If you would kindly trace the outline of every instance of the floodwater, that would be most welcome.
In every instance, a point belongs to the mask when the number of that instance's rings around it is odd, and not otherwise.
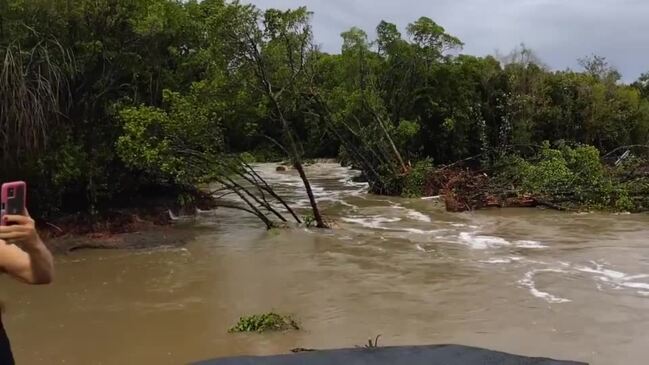
[[[185,247],[142,251],[85,251],[58,258],[56,284],[41,288],[23,286],[3,277],[0,294],[7,308],[4,317],[19,364],[179,364],[227,355],[284,353],[295,347],[316,348],[353,347],[381,333],[380,345],[452,343],[472,345],[520,354],[586,361],[595,364],[646,364],[649,346],[649,215],[574,214],[535,209],[491,210],[460,214],[447,213],[435,199],[405,199],[368,196],[365,185],[351,182],[352,171],[329,164],[317,164],[308,169],[326,215],[338,223],[336,230],[321,231],[300,228],[267,232],[254,218],[224,210],[201,214],[188,225],[197,238]],[[271,310],[294,315],[304,327],[304,331],[268,334],[227,334],[239,316]],[[306,208],[298,178],[292,173],[276,173],[272,165],[261,165],[259,170],[295,204]]]

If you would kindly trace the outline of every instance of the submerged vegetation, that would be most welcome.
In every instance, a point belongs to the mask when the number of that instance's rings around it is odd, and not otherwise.
[[[178,206],[191,205],[206,196],[196,187],[215,182],[214,205],[248,211],[270,228],[301,219],[250,166],[253,160],[285,160],[301,177],[311,207],[306,224],[326,227],[303,165],[307,158],[332,157],[361,170],[373,193],[410,197],[444,194],[450,210],[474,209],[489,206],[529,206],[539,204],[564,209],[595,209],[641,211],[649,209],[649,165],[646,161],[649,135],[649,72],[630,85],[599,55],[581,59],[582,70],[549,71],[532,51],[522,46],[503,58],[462,55],[462,42],[425,16],[407,25],[403,35],[397,25],[382,21],[371,35],[356,27],[342,33],[343,46],[339,55],[322,52],[314,41],[310,12],[305,8],[283,11],[221,0],[188,1],[154,0],[44,1],[9,0],[0,3],[0,142],[4,148],[0,164],[1,180],[22,179],[29,181],[31,209],[46,220],[75,213],[93,216],[132,205],[135,197],[164,196]]]
[[[236,325],[228,331],[232,333],[243,332],[257,332],[259,333],[269,331],[301,330],[299,324],[290,316],[282,315],[272,312],[268,313],[251,315],[245,317],[241,317]]]
[[[368,343],[364,345],[363,344],[363,348],[369,349],[374,348],[378,348],[379,346],[379,340],[381,336],[379,333],[374,339],[370,338],[368,339]],[[361,346],[357,346],[355,347],[359,347]]]

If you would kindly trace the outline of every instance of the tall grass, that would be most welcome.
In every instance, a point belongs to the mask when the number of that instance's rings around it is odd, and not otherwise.
[[[3,165],[20,163],[23,154],[41,150],[47,143],[48,131],[63,114],[66,108],[65,104],[69,99],[69,81],[74,69],[73,55],[56,40],[41,40],[32,47],[26,49],[16,42],[0,49],[0,110],[0,161]]]

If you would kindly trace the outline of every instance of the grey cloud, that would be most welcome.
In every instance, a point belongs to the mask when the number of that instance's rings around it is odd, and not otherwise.
[[[645,0],[400,0],[247,0],[262,8],[292,8],[305,5],[314,13],[314,29],[316,40],[328,52],[338,52],[341,44],[340,33],[356,25],[372,36],[379,21],[384,20],[398,24],[402,29],[409,23],[421,16],[428,16],[444,27],[450,33],[459,37],[465,44],[464,53],[479,55],[493,54],[497,50],[504,54],[523,42],[535,51],[545,63],[556,69],[577,68],[577,59],[593,53],[604,56],[622,72],[626,81],[633,81],[643,72],[649,71],[649,1]]]

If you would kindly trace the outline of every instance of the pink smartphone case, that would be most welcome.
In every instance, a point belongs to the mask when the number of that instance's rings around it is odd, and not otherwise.
[[[0,225],[4,225],[4,214],[17,215],[24,214],[26,205],[26,189],[27,191],[26,183],[21,181],[5,183],[2,186],[0,194]]]

